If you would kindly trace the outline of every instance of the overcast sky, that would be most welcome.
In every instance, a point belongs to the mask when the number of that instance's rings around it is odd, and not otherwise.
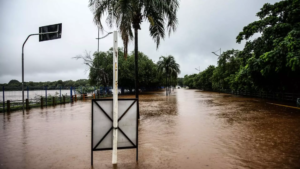
[[[71,58],[82,53],[83,55],[85,50],[94,53],[97,49],[97,28],[93,21],[93,15],[88,6],[88,0],[0,0],[0,83],[8,83],[12,78],[21,81],[21,57],[22,45],[29,34],[37,33],[40,26],[62,23],[62,39],[43,42],[39,42],[38,36],[31,37],[27,42],[25,48],[25,81],[33,81],[37,82],[42,81],[71,80],[88,79],[88,74],[87,67],[83,65],[82,60],[76,60]],[[200,67],[201,71],[209,66],[217,64],[217,57],[211,53],[221,48],[224,51],[232,49],[243,49],[244,43],[237,44],[235,39],[239,32],[242,31],[243,27],[258,19],[255,15],[265,3],[275,3],[279,0],[181,0],[178,15],[178,19],[179,23],[176,32],[172,33],[170,37],[167,36],[156,51],[156,45],[149,34],[149,23],[145,22],[142,23],[142,29],[139,33],[139,49],[155,62],[158,62],[160,56],[173,55],[179,64],[182,72],[179,76],[182,77],[187,74],[193,74],[198,72],[194,69]],[[112,35],[104,39],[100,40],[100,51],[107,51],[112,45]],[[134,47],[133,42],[129,46],[129,51],[132,51]],[[119,40],[119,47],[123,47],[121,39]],[[106,26],[105,31],[111,31]]]

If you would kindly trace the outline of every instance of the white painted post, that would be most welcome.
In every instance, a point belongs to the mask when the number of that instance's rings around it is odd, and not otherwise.
[[[117,149],[118,131],[118,50],[117,31],[114,31],[113,34],[113,129],[113,147],[112,160],[112,164],[117,164]]]

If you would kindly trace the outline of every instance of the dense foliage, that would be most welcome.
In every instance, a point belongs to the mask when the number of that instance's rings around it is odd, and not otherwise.
[[[52,82],[24,82],[24,86],[35,87],[61,88],[72,87],[85,87],[87,90],[90,86],[105,87],[111,87],[113,78],[113,56],[112,49],[105,52],[95,52],[92,57],[87,52],[85,56],[77,56],[73,58],[78,59],[84,59],[84,64],[88,65],[90,70],[89,75],[89,79],[82,79],[75,81],[70,80],[66,81],[59,80]],[[141,52],[138,53],[139,75],[139,83],[140,89],[152,89],[157,88],[162,86],[166,86],[166,74],[165,70],[167,70],[171,77],[167,84],[168,86],[170,85],[175,86],[177,83],[177,75],[180,73],[179,64],[177,64],[173,56],[166,57],[162,56],[161,58],[171,58],[171,62],[167,62],[165,65],[161,60],[156,64],[144,54]],[[135,61],[134,52],[127,56],[126,60],[124,56],[123,49],[119,47],[118,51],[118,55],[119,81],[118,86],[127,89],[131,90],[135,88],[135,74],[134,69]],[[10,87],[14,87],[21,88],[22,84],[17,80],[12,80],[7,84],[0,84],[1,86]]]
[[[110,51],[104,52],[95,52],[93,61],[92,66],[90,70],[89,76],[90,84],[93,85],[112,86],[113,56],[112,49],[108,50]],[[163,82],[162,75],[161,73],[158,73],[158,68],[156,64],[144,54],[140,51],[138,56],[139,68],[139,84],[140,88],[151,88],[165,85],[165,82]],[[133,89],[135,86],[135,81],[134,74],[135,76],[134,67],[134,54],[133,52],[125,59],[123,51],[120,47],[117,55],[119,55],[118,60],[119,74],[118,79],[119,77],[119,86],[129,89]],[[106,75],[102,73],[98,73],[100,69],[107,73]],[[104,80],[104,76],[108,77],[107,81]]]
[[[165,80],[165,83],[168,84],[167,86],[173,85],[171,86],[176,86],[178,74],[180,74],[180,65],[177,63],[176,62],[174,57],[170,55],[168,56],[161,56],[159,61],[157,63],[158,69],[158,73],[159,73],[164,76]]]
[[[27,86],[32,88],[39,87],[46,87],[50,89],[55,88],[55,89],[59,89],[60,87],[64,88],[68,88],[72,86],[72,87],[87,86],[85,87],[89,86],[89,82],[88,79],[80,79],[75,81],[71,80],[64,81],[60,80],[51,82],[50,81],[44,82],[35,82],[31,81],[27,82],[24,82],[24,86],[27,87]],[[17,80],[12,80],[7,84],[0,84],[0,86],[9,87],[7,88],[12,88],[21,89],[22,85],[22,83]]]
[[[102,20],[105,15],[107,17],[106,21],[111,28],[113,24],[117,25],[118,31],[120,32],[124,45],[124,53],[125,59],[127,56],[127,48],[129,41],[133,40],[134,35],[135,33],[136,38],[135,41],[138,41],[137,36],[138,32],[141,28],[141,23],[145,21],[149,22],[149,32],[153,39],[156,43],[158,48],[161,39],[165,38],[165,26],[169,33],[169,34],[176,29],[177,22],[177,18],[176,14],[179,7],[179,3],[178,0],[90,0],[89,6],[90,6],[94,14],[94,20],[101,30],[103,30]],[[136,46],[139,43],[135,43]],[[132,31],[134,29],[134,33]]]
[[[187,74],[184,79],[184,85],[188,86],[191,88],[214,89],[214,90],[223,89],[240,90],[257,91],[280,92],[300,92],[300,6],[300,0],[284,0],[272,5],[268,3],[263,6],[257,15],[260,19],[244,27],[242,32],[236,37],[238,44],[243,40],[247,41],[243,50],[242,51],[234,50],[229,50],[223,53],[219,57],[218,66],[213,70],[213,74],[211,74],[212,67],[207,69],[201,73],[188,76]],[[255,34],[259,34],[262,35],[253,40],[248,39]],[[203,85],[205,81],[207,85]]]
[[[135,61],[134,66],[136,67],[135,72],[135,90],[139,90],[137,89],[144,85],[140,84],[141,80],[139,80],[140,75],[140,70],[139,61],[140,63],[138,48],[138,32],[141,28],[141,24],[144,20],[149,22],[149,29],[150,35],[153,39],[158,47],[161,39],[164,39],[165,35],[165,28],[167,29],[169,34],[176,29],[177,23],[177,11],[179,7],[179,3],[178,0],[90,0],[89,6],[90,6],[94,14],[94,21],[98,26],[100,30],[104,30],[101,22],[103,16],[107,16],[106,21],[110,27],[116,26],[121,35],[123,41],[124,47],[124,54],[125,60],[127,57],[128,43],[134,39],[135,45],[134,51],[134,55]],[[134,36],[133,33],[133,29],[134,31]],[[138,95],[135,96],[138,98]]]

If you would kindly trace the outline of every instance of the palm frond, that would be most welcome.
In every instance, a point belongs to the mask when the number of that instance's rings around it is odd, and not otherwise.
[[[167,30],[169,35],[176,30],[178,22],[176,13],[179,7],[179,0],[90,0],[89,5],[91,9],[94,13],[94,21],[99,27],[102,32],[103,26],[101,22],[102,17],[106,15],[106,22],[109,27],[117,26],[123,40],[125,57],[127,56],[128,43],[133,40],[133,34],[132,29],[140,29],[140,25],[144,19],[150,23],[149,30],[150,34],[157,45],[157,49],[161,41],[165,36],[165,27]]]

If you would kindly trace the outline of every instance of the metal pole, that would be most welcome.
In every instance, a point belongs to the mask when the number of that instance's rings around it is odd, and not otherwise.
[[[46,99],[45,98],[46,102],[46,108],[47,106],[47,85],[45,88],[45,97]]]
[[[138,29],[133,30],[135,31],[135,93],[137,100],[137,105],[138,119],[140,119],[139,108],[139,92],[138,90],[139,86],[138,71]]]
[[[22,48],[22,104],[23,116],[24,114],[24,46],[26,42],[30,36],[30,34],[25,41]]]
[[[220,88],[221,90],[220,86],[221,88],[220,83],[220,77],[219,80],[219,95],[220,93]],[[221,47],[220,49],[220,57],[221,55]]]
[[[5,111],[5,90],[3,85],[2,89],[3,87],[3,114]]]
[[[118,46],[117,31],[114,31],[113,36],[113,130],[113,147],[112,160],[112,164],[117,164],[117,150],[118,132]]]
[[[56,32],[41,33],[35,34],[31,34],[27,37],[22,46],[22,105],[23,115],[24,113],[24,47],[26,43],[30,36],[38,35],[42,35],[49,34],[58,33],[58,31],[54,31]]]
[[[27,98],[29,101],[29,89],[27,85]]]

